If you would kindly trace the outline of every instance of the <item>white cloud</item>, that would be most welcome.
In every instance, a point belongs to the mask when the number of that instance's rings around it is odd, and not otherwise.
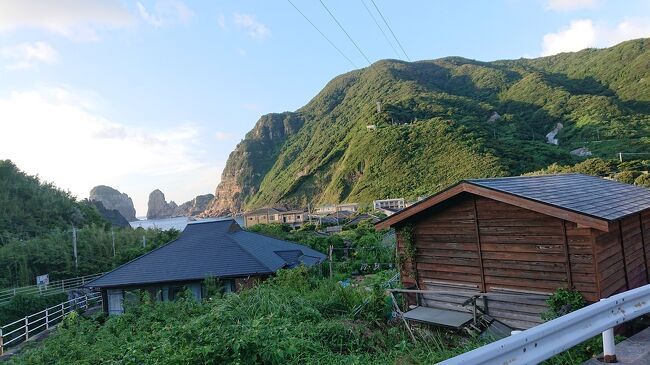
[[[547,34],[543,37],[542,48],[542,55],[546,56],[564,52],[572,52],[591,47],[609,47],[624,41],[637,38],[650,37],[650,18],[636,18],[626,20],[613,27],[606,24],[594,23],[591,19],[575,20],[570,23],[568,27],[564,27],[556,32]]]
[[[119,185],[130,179],[147,182],[140,195],[134,197],[140,207],[146,206],[146,194],[157,187],[158,181],[175,181],[178,188],[192,179],[194,174],[199,173],[209,167],[205,160],[205,152],[199,142],[200,132],[194,124],[186,123],[171,129],[134,127],[110,120],[98,114],[84,97],[66,89],[50,89],[33,91],[15,92],[0,98],[0,158],[13,160],[22,169],[31,174],[38,174],[45,180],[52,181],[82,198],[87,196],[90,189],[97,184]],[[215,181],[203,181],[206,190],[214,188]]]
[[[255,16],[247,14],[243,14],[236,13],[234,16],[233,21],[236,26],[241,29],[245,29],[251,38],[259,40],[263,40],[271,36],[271,32],[269,28],[264,24],[256,20]]]
[[[220,14],[217,19],[217,22],[220,28],[224,30],[227,30],[228,28],[225,16],[222,14]]]
[[[593,8],[597,6],[600,0],[549,0],[546,7],[548,10],[563,11],[572,11],[582,9],[586,9]]]
[[[58,59],[58,53],[50,44],[43,42],[36,42],[30,43],[26,42],[19,44],[0,48],[0,56],[9,60],[10,62],[6,67],[11,70],[24,69],[34,68],[38,62],[49,64],[55,63]]]
[[[95,41],[99,39],[98,30],[109,28],[122,28],[130,25],[132,17],[119,0],[98,0],[94,1],[80,0],[59,0],[55,1],[33,0],[0,0],[0,33],[26,28],[43,30],[64,36],[79,41]]]
[[[141,2],[137,2],[136,6],[141,17],[144,21],[156,27],[161,27],[175,23],[187,23],[194,14],[192,10],[187,7],[183,2],[172,0],[162,0],[156,2],[153,12],[149,12]]]
[[[235,137],[233,133],[219,131],[215,133],[215,138],[219,141],[226,141],[231,140]]]
[[[569,26],[562,29],[557,32],[544,35],[543,40],[543,48],[542,55],[544,56],[551,55],[563,52],[571,52],[594,46],[596,42],[596,31],[592,21],[587,19],[588,20],[575,20],[571,22]]]

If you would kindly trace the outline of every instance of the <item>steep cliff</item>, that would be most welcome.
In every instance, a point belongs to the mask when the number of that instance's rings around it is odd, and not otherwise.
[[[264,176],[274,164],[284,143],[288,137],[296,133],[302,126],[304,121],[299,113],[286,112],[269,114],[262,116],[251,131],[247,133],[244,140],[237,145],[235,149],[230,155],[221,177],[221,181],[215,192],[214,198],[203,214],[209,216],[216,216],[240,211],[243,198],[255,194]]]
[[[191,200],[180,205],[176,209],[174,215],[177,216],[186,216],[190,217],[193,216],[197,216],[205,211],[208,206],[214,198],[214,194],[206,194],[204,195],[200,195]]]
[[[103,207],[109,210],[117,210],[126,220],[131,221],[137,220],[135,215],[136,213],[132,199],[127,194],[119,192],[119,191],[111,187],[103,185],[100,185],[95,187],[90,191],[89,200],[102,202]]]
[[[587,147],[597,157],[612,158],[617,151],[647,152],[650,147],[650,111],[650,39],[641,39],[600,50],[592,49],[542,58],[483,62],[456,57],[416,62],[385,60],[335,78],[304,107],[297,111],[263,116],[230,155],[213,200],[204,215],[218,215],[266,205],[283,204],[306,207],[307,203],[368,202],[374,199],[390,197],[412,198],[436,192],[464,178],[518,174],[543,168],[554,162],[569,164],[580,160],[569,152],[578,147]],[[559,145],[547,145],[545,137],[559,122],[564,126],[555,136]]]

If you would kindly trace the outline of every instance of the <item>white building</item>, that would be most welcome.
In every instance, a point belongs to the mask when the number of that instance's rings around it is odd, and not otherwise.
[[[392,199],[373,200],[373,205],[374,209],[379,210],[387,209],[394,210],[400,210],[406,207],[405,198],[396,198]]]
[[[343,203],[341,204],[331,204],[319,206],[314,209],[314,214],[324,214],[322,215],[332,214],[338,212],[346,211],[356,213],[359,209],[359,203]]]

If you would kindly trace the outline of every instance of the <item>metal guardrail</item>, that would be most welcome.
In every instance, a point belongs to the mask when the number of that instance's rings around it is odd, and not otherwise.
[[[0,305],[7,303],[17,294],[26,294],[47,295],[61,293],[71,289],[76,289],[104,274],[102,273],[56,281],[54,281],[47,285],[33,285],[15,288],[5,289],[0,289]]]
[[[501,364],[515,365],[520,364],[536,364],[564,351],[602,332],[605,343],[605,355],[615,355],[607,351],[613,351],[613,341],[612,328],[645,314],[650,313],[650,284],[615,295],[561,317],[463,354],[439,363],[439,365],[456,365],[465,364],[478,365]]]
[[[90,304],[101,304],[102,300],[101,293],[92,293],[87,295],[69,300],[30,315],[6,325],[0,326],[0,355],[2,355],[7,347],[26,341],[31,337],[57,324],[65,315],[78,308],[83,309],[88,309]]]

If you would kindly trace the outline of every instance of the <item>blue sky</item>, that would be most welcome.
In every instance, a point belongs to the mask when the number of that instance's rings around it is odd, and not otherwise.
[[[108,184],[132,196],[139,216],[145,214],[148,193],[157,187],[167,194],[167,199],[180,203],[202,194],[214,191],[228,155],[262,114],[296,109],[308,102],[331,78],[354,68],[285,0],[206,1],[154,0],[128,1],[90,0],[0,0],[0,158],[10,158],[30,174],[37,174],[84,199],[94,185]],[[541,56],[590,47],[606,47],[628,39],[650,36],[650,0],[600,0],[404,1],[374,0],[412,61],[454,55],[483,60]],[[392,37],[390,46],[364,7],[364,1],[390,38],[390,34],[370,0],[322,0],[371,61],[387,58],[405,58]],[[369,64],[336,25],[318,0],[291,0],[359,68]]]

